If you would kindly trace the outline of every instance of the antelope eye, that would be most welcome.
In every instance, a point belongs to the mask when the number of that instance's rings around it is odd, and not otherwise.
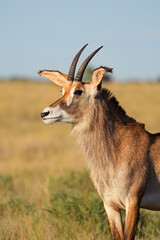
[[[84,92],[81,90],[77,90],[73,93],[76,95],[80,95]]]

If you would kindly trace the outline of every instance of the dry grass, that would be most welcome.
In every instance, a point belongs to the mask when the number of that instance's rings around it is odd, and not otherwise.
[[[60,223],[52,221],[47,213],[42,210],[51,204],[51,197],[54,193],[54,187],[56,190],[58,185],[54,184],[51,192],[50,187],[51,179],[55,179],[65,175],[64,179],[71,171],[78,172],[84,170],[84,165],[83,158],[76,145],[75,137],[70,135],[71,126],[66,124],[58,123],[52,126],[45,125],[41,122],[40,115],[41,111],[60,96],[60,89],[51,83],[46,83],[18,81],[0,82],[0,88],[1,92],[0,99],[0,192],[1,196],[0,205],[0,239],[84,239],[105,239],[100,235],[96,235],[95,230],[91,229],[91,226],[86,226],[89,230],[86,236],[85,225],[81,229],[78,222],[67,219],[65,223],[65,219]],[[156,132],[160,131],[160,113],[159,109],[160,99],[160,83],[142,83],[144,84],[133,83],[119,84],[115,82],[104,85],[112,91],[129,115],[146,124],[146,129],[152,132]],[[150,237],[145,239],[157,239],[154,234]],[[67,227],[73,225],[69,232]],[[62,182],[62,186],[66,187],[65,183]],[[144,239],[142,234],[139,239]],[[61,232],[61,236],[56,235]]]

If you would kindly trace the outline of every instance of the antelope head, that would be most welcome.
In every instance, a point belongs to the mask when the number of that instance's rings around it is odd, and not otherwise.
[[[106,72],[112,72],[112,69],[107,67],[100,67],[94,70],[92,74],[91,81],[90,83],[83,83],[82,80],[84,72],[89,62],[92,58],[102,47],[102,46],[97,49],[91,54],[87,57],[80,67],[75,77],[75,69],[79,58],[81,54],[84,49],[88,44],[86,44],[76,55],[71,64],[68,75],[66,75],[58,71],[50,70],[43,70],[39,71],[40,75],[50,80],[54,83],[61,87],[62,87],[62,97],[48,107],[45,108],[41,114],[42,121],[47,124],[52,124],[56,122],[66,122],[71,123],[75,125],[80,122],[83,118],[89,104],[94,98],[101,89],[101,83],[103,76]]]

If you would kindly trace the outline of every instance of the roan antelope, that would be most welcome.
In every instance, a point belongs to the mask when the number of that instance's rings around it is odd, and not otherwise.
[[[73,130],[78,136],[79,142],[85,154],[91,178],[99,194],[103,200],[105,209],[108,216],[113,240],[130,240],[134,239],[138,221],[139,209],[142,208],[153,210],[160,210],[160,133],[152,134],[146,131],[143,124],[139,123],[134,119],[128,116],[119,104],[115,97],[108,90],[101,88],[101,83],[103,76],[106,72],[112,72],[112,69],[107,67],[99,67],[93,71],[90,84],[82,82],[82,78],[87,65],[91,59],[101,48],[101,47],[96,50],[90,55],[86,59],[80,67],[75,77],[75,69],[79,58],[82,52],[87,45],[85,45],[77,54],[74,59],[69,70],[68,76],[58,71],[46,70],[39,71],[40,75],[50,80],[56,84],[62,87],[62,97],[48,107],[45,108],[41,114],[42,120],[47,124],[52,124],[56,122],[65,122],[73,124]],[[124,229],[121,217],[121,212],[122,208],[126,210],[125,224]]]

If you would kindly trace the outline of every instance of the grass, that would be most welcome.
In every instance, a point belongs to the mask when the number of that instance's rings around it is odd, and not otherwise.
[[[70,135],[71,126],[66,124],[56,124],[52,126],[48,126],[42,123],[40,119],[40,113],[44,108],[57,99],[60,95],[60,89],[51,83],[26,82],[22,81],[13,81],[9,82],[0,82],[1,95],[0,96],[0,194],[0,239],[5,240],[28,240],[32,239],[39,240],[64,240],[70,239],[79,240],[97,240],[110,239],[110,232],[107,218],[103,208],[102,202],[89,179],[88,173],[85,169],[83,158],[76,145],[76,141],[75,137]],[[159,127],[160,117],[159,107],[160,99],[160,83],[146,83],[142,84],[134,83],[121,84],[115,83],[109,83],[106,87],[112,91],[130,116],[134,117],[141,122],[145,122],[147,130],[154,132],[160,131]],[[137,235],[137,239],[143,239],[158,240],[160,235],[160,213],[142,210]]]

